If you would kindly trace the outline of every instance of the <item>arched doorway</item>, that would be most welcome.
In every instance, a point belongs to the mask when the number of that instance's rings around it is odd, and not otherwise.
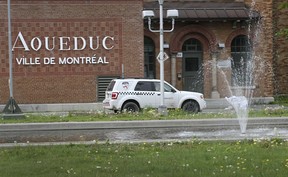
[[[144,78],[156,79],[155,64],[155,46],[154,41],[150,38],[146,36],[144,38]]]
[[[203,93],[203,85],[204,81],[203,76],[203,69],[202,65],[203,61],[203,48],[201,43],[198,39],[190,38],[183,43],[182,50],[183,54],[182,63],[182,68],[183,86],[183,90],[190,91],[194,91]]]

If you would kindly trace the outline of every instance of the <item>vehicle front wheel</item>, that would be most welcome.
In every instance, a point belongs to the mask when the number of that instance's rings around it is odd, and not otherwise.
[[[199,106],[197,102],[193,100],[189,100],[185,102],[184,103],[182,106],[182,110],[190,113],[198,113],[199,111]]]
[[[140,110],[139,106],[135,103],[133,102],[127,102],[123,105],[122,110],[122,111],[131,112],[139,112]]]

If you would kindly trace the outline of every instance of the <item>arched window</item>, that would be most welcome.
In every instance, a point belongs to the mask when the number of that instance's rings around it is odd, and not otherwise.
[[[182,50],[183,51],[198,52],[202,52],[202,46],[200,42],[196,39],[191,38],[191,39],[186,40],[183,45]]]
[[[251,86],[252,84],[252,79],[251,75],[252,71],[251,60],[251,51],[252,49],[249,41],[247,36],[243,35],[239,35],[232,40],[231,47],[232,67],[232,86]]]
[[[155,45],[152,39],[148,37],[145,36],[144,39],[144,77],[147,78],[156,78],[155,71]]]

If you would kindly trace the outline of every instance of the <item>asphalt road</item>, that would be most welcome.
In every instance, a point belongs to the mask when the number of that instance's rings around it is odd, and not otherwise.
[[[202,140],[230,140],[267,138],[277,138],[288,139],[288,117],[280,117],[278,118],[249,118],[246,133],[242,134],[240,131],[239,124],[237,119],[212,119],[190,120],[163,120],[141,121],[118,121],[96,122],[80,122],[46,123],[33,123],[11,124],[0,124],[0,146],[13,146],[17,145],[46,144],[79,143],[103,143],[108,141],[112,143],[121,143],[161,141],[178,141],[195,139]]]

